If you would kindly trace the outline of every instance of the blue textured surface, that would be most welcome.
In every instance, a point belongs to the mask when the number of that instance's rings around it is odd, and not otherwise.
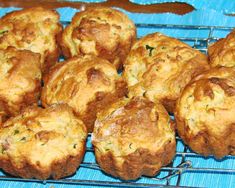
[[[193,12],[182,16],[168,13],[166,14],[138,14],[125,12],[135,23],[162,24],[193,25],[229,26],[232,27],[235,25],[235,17],[228,16],[224,15],[222,10],[216,11],[221,4],[218,0],[216,2],[213,0],[210,4],[205,1],[198,1],[197,6],[199,10]],[[212,187],[235,187],[235,174],[231,175],[225,174],[186,173],[181,176],[181,185],[191,186]],[[197,37],[204,38],[208,37],[209,31],[205,29],[198,30],[198,29],[193,30],[177,29],[148,28],[142,27],[144,28],[138,28],[138,36],[140,37],[149,33],[160,31],[168,35],[175,37]],[[227,168],[235,169],[235,159],[227,158],[222,161],[218,161],[212,158],[205,159],[204,158],[186,157],[193,162],[193,167]],[[103,174],[101,171],[82,168],[81,167],[73,178],[79,179],[116,181],[121,182],[119,180]],[[40,187],[55,187],[59,188],[78,187],[74,185],[54,184],[47,183],[46,185],[39,183],[24,183],[18,182],[0,181],[0,187],[20,187],[24,188],[33,187],[35,188]],[[61,21],[66,21],[71,20],[72,16],[78,11],[76,9],[66,8],[57,9],[61,16]],[[93,162],[95,161],[93,152],[87,152],[84,161],[87,162]],[[213,36],[218,37],[224,37],[229,31],[222,31],[218,30],[213,33]],[[166,182],[156,182],[147,178],[143,178],[137,181],[139,183],[157,183],[161,184]],[[234,1],[224,1],[223,7],[228,7],[230,10],[234,8]],[[17,8],[0,8],[0,16],[2,16],[6,13],[16,9]],[[180,165],[181,157],[176,157],[174,161],[174,166]],[[183,143],[178,143],[177,147],[177,151],[183,151]],[[176,177],[170,180],[170,185],[175,185],[177,179]],[[205,12],[205,5],[208,5],[209,9]],[[159,175],[162,176],[166,175],[166,171]],[[227,2],[230,2],[230,8],[227,3]],[[145,1],[140,0],[139,3],[143,2]],[[178,2],[182,2],[182,0],[178,0]],[[194,3],[197,1],[192,1],[190,2]],[[90,147],[90,143],[88,140],[88,144]]]

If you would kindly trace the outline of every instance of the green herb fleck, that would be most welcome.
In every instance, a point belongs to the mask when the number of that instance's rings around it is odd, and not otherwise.
[[[168,124],[172,123],[171,122],[171,119],[168,119],[167,125]]]
[[[2,30],[1,32],[0,30],[0,35],[2,35],[9,32],[7,31],[9,30]]]
[[[129,149],[132,149],[132,143],[129,144]]]
[[[25,141],[26,139],[26,137],[23,137],[19,140],[21,141]]]
[[[146,90],[143,94],[143,97],[146,97],[147,92]]]
[[[18,134],[19,132],[19,130],[14,130],[14,135]]]
[[[166,47],[164,46],[162,46],[161,49],[166,49]]]
[[[148,45],[144,46],[147,48],[145,49],[149,51],[149,56],[152,56],[152,52],[154,49],[155,48]]]
[[[77,146],[77,144],[74,144],[73,147],[75,150]]]
[[[1,152],[3,155],[6,149],[3,147],[1,148]]]
[[[112,145],[112,142],[109,141],[106,146],[105,149],[105,151],[109,151],[110,149],[110,145]]]

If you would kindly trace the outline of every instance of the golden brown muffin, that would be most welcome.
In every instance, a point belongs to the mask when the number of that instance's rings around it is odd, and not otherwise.
[[[29,105],[36,104],[39,98],[39,94],[41,87],[41,78],[40,59],[40,55],[27,50],[18,50],[12,47],[9,47],[5,50],[0,50],[0,122],[4,121],[8,116],[16,115],[21,109]]]
[[[235,65],[235,28],[233,31],[226,36],[226,38],[221,39],[209,46],[208,51],[210,61],[210,65],[213,67],[221,66],[230,67],[234,67]]]
[[[66,57],[70,57],[80,54],[78,55],[90,54],[104,58],[110,61],[118,69],[122,67],[122,64],[126,57],[130,49],[133,42],[136,38],[136,29],[134,24],[126,15],[119,11],[111,8],[103,7],[98,7],[94,8],[90,8],[84,11],[76,13],[72,20],[72,23],[66,27],[62,35],[61,44],[63,52]]]
[[[217,158],[221,158],[228,154],[235,155],[235,79],[235,69],[222,67],[220,68],[215,68],[195,78],[184,90],[177,102],[175,115],[177,123],[177,129],[180,136],[189,147],[196,152],[205,156],[212,154]]]
[[[19,176],[25,178],[29,178],[46,179],[50,177],[57,179],[71,175],[75,172],[81,161],[84,155],[87,133],[86,128],[82,121],[75,116],[71,108],[65,104],[63,105],[55,105],[45,109],[34,107],[27,108],[24,112],[6,121],[0,129],[0,168],[9,173],[15,176]]]
[[[41,54],[41,61],[43,70],[45,71],[56,62],[59,56],[59,49],[56,38],[60,35],[62,31],[62,27],[59,23],[59,14],[55,11],[38,7],[34,8],[25,9],[18,11],[11,12],[0,19],[0,49],[5,49],[9,46],[13,46],[19,49],[24,49],[29,50],[33,52]]]
[[[109,103],[118,99],[119,98],[124,96],[127,92],[126,84],[118,74],[114,66],[106,60],[93,56],[87,55],[83,57],[75,57],[66,61],[62,63],[58,63],[44,78],[44,87],[42,91],[42,96],[41,98],[43,106],[47,106],[56,103],[66,103],[70,105],[74,110],[81,118],[84,122],[87,127],[90,133],[93,129],[93,125],[96,118],[96,113]]]
[[[175,154],[175,135],[170,117],[165,109],[162,105],[157,103],[155,104],[147,99],[139,97],[130,99],[124,98],[108,106],[102,111],[98,115],[94,128],[94,132],[92,134],[92,141],[94,148],[96,159],[101,168],[107,173],[125,180],[130,180],[139,178],[141,175],[150,176],[154,176],[159,171],[161,167],[170,163]]]
[[[184,88],[193,77],[206,70],[209,68],[207,60],[207,56],[196,50],[184,43],[173,38],[164,35],[160,33],[153,33],[142,38],[134,44],[124,64],[124,77],[127,81],[129,92],[129,97],[136,96],[144,96],[153,101],[157,99],[162,103],[169,112],[174,112],[175,102]]]

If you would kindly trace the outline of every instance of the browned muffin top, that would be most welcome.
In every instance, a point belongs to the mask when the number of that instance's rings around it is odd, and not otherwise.
[[[219,158],[220,158],[228,154],[235,154],[234,147],[235,149],[235,139],[234,141],[235,133],[234,129],[235,117],[234,115],[235,111],[235,69],[222,67],[220,68],[215,68],[200,75],[194,79],[192,83],[187,86],[183,92],[177,103],[176,112],[177,128],[180,135],[187,144],[195,151],[204,155],[212,154]]]
[[[106,105],[111,102],[116,100],[121,97],[125,95],[126,91],[126,85],[122,79],[118,74],[114,66],[106,60],[101,58],[89,55],[82,57],[75,57],[64,62],[58,64],[45,76],[44,80],[45,82],[41,97],[43,106],[47,106],[56,103],[65,103],[71,106],[74,110],[82,119],[87,126],[89,131],[92,131],[94,122],[96,118],[96,112],[101,109]]]
[[[170,163],[174,156],[175,152],[175,135],[170,118],[163,106],[160,104],[151,102],[147,99],[140,97],[135,98],[124,98],[108,106],[102,111],[98,115],[92,135],[92,141],[94,148],[96,159],[98,163],[105,172],[119,178],[127,180],[136,179],[143,175],[150,176],[154,176],[159,171],[161,167]]]
[[[119,11],[111,8],[103,7],[98,7],[94,8],[91,8],[81,12],[79,12],[74,16],[70,25],[65,28],[61,41],[62,48],[65,56],[68,57],[74,56],[80,54],[90,54],[98,56],[106,59],[110,61],[116,68],[120,68],[128,53],[132,44],[136,37],[136,29],[134,24],[126,15]]]
[[[213,67],[221,66],[230,67],[234,67],[235,65],[235,28],[233,31],[226,36],[226,38],[221,39],[213,44],[209,46],[208,51],[209,56],[210,60],[210,65]]]
[[[168,142],[174,142],[174,131],[172,130],[170,118],[164,108],[164,107],[159,104],[155,104],[147,99],[138,98],[130,99],[124,98],[106,108],[105,110],[100,112],[95,123],[95,127],[94,131],[92,135],[93,144],[98,147],[101,152],[105,153],[110,151],[116,156],[125,156],[131,153],[140,148],[144,148],[154,152],[161,149],[162,146]]]
[[[43,70],[47,71],[48,68],[56,62],[59,55],[59,49],[57,43],[56,37],[61,33],[62,27],[59,23],[59,14],[55,11],[49,10],[39,7],[35,7],[33,8],[25,9],[17,11],[12,12],[6,15],[0,19],[0,49],[5,49],[9,46],[13,46],[19,49],[24,49],[29,50],[33,52],[41,54],[41,61]]]
[[[0,115],[2,119],[5,116],[12,115],[16,115],[20,110],[22,108],[28,105],[32,104],[36,104],[38,99],[41,86],[41,76],[40,59],[40,55],[31,52],[27,50],[17,50],[13,47],[9,47],[5,50],[0,50],[0,110]]]
[[[42,101],[45,105],[49,104],[65,102],[74,108],[76,112],[82,113],[86,108],[89,102],[95,99],[95,94],[98,92],[114,92],[115,88],[115,83],[120,77],[117,73],[116,69],[107,61],[93,56],[86,56],[84,57],[78,57],[70,59],[65,62],[57,64],[45,78],[45,85],[43,89],[42,96]]]
[[[125,62],[124,67],[125,68],[124,75],[128,85],[130,97],[135,96],[144,96],[153,101],[157,99],[161,101],[168,111],[173,112],[175,104],[175,102],[184,88],[190,81],[195,76],[208,69],[209,68],[206,55],[192,48],[188,45],[176,39],[164,35],[160,33],[153,33],[142,38],[134,44]]]
[[[82,121],[75,116],[71,108],[66,105],[55,105],[45,109],[37,107],[31,107],[26,109],[20,114],[7,120],[0,129],[0,167],[13,175],[25,177],[34,177],[42,179],[46,179],[51,176],[54,178],[59,178],[68,175],[69,168],[73,168],[73,173],[77,167],[67,167],[67,163],[75,157],[79,157],[82,158],[84,153],[85,145],[87,134],[86,128]],[[55,165],[61,166],[59,165],[63,163],[61,169],[57,169]]]

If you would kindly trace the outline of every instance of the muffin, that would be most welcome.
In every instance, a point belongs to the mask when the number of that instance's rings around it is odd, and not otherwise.
[[[82,121],[75,116],[71,108],[66,105],[55,105],[45,109],[37,107],[32,107],[25,109],[25,111],[18,115],[7,120],[0,129],[0,167],[6,172],[12,175],[27,178],[47,179],[48,178],[58,179],[67,176],[72,175],[76,170],[84,156],[87,133],[86,128]]]
[[[111,8],[103,7],[98,7],[94,8],[90,8],[84,11],[76,13],[72,20],[71,24],[67,26],[63,32],[60,44],[62,45],[63,54],[68,58],[77,55],[81,55],[88,54],[97,56],[108,60],[118,69],[122,68],[122,64],[126,57],[130,49],[133,42],[136,38],[136,29],[134,23],[123,13],[117,10]]]
[[[209,67],[207,59],[207,56],[186,44],[173,38],[164,35],[160,33],[153,33],[142,38],[134,44],[124,64],[124,77],[127,82],[129,91],[129,97],[138,96],[143,96],[153,101],[157,99],[164,105],[168,112],[173,112],[175,107],[175,103],[184,88],[190,81],[193,77],[208,69]]]
[[[47,71],[50,66],[54,64],[57,60],[59,56],[59,47],[57,43],[57,39],[61,34],[62,30],[62,26],[59,22],[59,15],[56,11],[44,9],[44,8],[37,7],[35,8],[23,9],[23,10],[11,12],[0,19],[0,49],[5,49],[9,46],[13,46],[19,49],[24,49],[29,50],[33,52],[41,54],[41,62],[43,70]]]
[[[234,67],[235,65],[235,28],[233,31],[226,36],[226,38],[221,39],[209,46],[208,51],[210,61],[210,65],[213,67],[223,66],[228,67]]]
[[[29,105],[37,104],[41,87],[41,76],[40,59],[40,55],[27,50],[18,50],[13,47],[9,47],[5,50],[0,50],[0,123],[6,120],[9,116],[16,115],[20,110]]]
[[[147,99],[140,97],[134,98],[124,98],[108,106],[102,111],[98,115],[94,128],[94,132],[92,134],[92,143],[94,148],[96,159],[102,170],[110,175],[126,180],[131,180],[136,179],[143,175],[148,176],[154,176],[159,171],[161,167],[170,163],[175,155],[175,148],[176,144],[175,139],[175,135],[173,125],[167,112],[161,104],[151,102]]]
[[[64,62],[58,64],[54,67],[51,70],[44,78],[44,85],[41,98],[43,106],[47,107],[46,106],[57,103],[65,103],[71,106],[79,117],[81,118],[87,127],[88,131],[91,132],[92,131],[97,112],[102,109],[108,104],[126,95],[127,91],[126,84],[123,80],[118,74],[114,66],[106,60],[101,58],[89,55],[84,55],[86,56],[75,57]]]
[[[235,71],[231,68],[222,67],[220,68],[214,68],[195,78],[184,90],[177,102],[175,116],[177,124],[177,129],[180,136],[187,145],[194,151],[205,156],[214,155],[217,159],[229,154],[235,155],[235,104]]]

